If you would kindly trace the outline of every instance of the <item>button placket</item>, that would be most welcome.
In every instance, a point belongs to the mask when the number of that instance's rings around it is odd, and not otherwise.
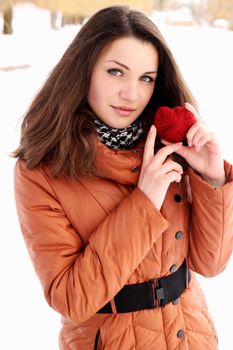
[[[132,172],[134,173],[139,172],[140,167],[136,166],[133,166],[131,169]]]
[[[174,305],[180,304],[179,303],[179,298],[175,299],[172,301],[173,306]]]
[[[170,267],[170,272],[173,273],[177,271],[177,264],[176,266],[175,264]]]
[[[177,334],[177,338],[183,338],[185,335],[185,333],[183,329],[179,329],[181,330],[178,330]]]
[[[178,203],[180,203],[182,200],[182,196],[179,194],[175,194],[174,196],[174,200]]]
[[[177,231],[175,235],[175,237],[177,240],[181,240],[183,237],[183,232],[181,231]]]

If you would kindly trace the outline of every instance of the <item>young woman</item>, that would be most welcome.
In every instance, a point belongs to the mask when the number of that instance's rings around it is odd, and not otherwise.
[[[186,86],[170,51],[156,26],[143,14],[124,7],[111,7],[99,11],[83,26],[35,98],[24,118],[20,145],[13,155],[18,158],[15,169],[15,190],[18,215],[27,247],[49,305],[62,315],[62,327],[59,341],[60,349],[159,350],[217,350],[217,336],[201,290],[195,277],[195,272],[205,276],[214,276],[224,269],[232,251],[233,199],[233,173],[231,165],[222,159],[220,148],[213,135],[205,128],[194,107],[195,103]],[[159,147],[153,120],[154,112],[162,105],[171,107],[184,106],[195,114],[196,121],[186,134],[188,146],[163,141],[164,147]],[[187,170],[171,156],[175,152],[188,163]]]

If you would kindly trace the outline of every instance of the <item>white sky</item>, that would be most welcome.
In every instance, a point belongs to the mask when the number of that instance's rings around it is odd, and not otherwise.
[[[0,35],[0,109],[2,124],[0,131],[1,194],[0,198],[1,228],[2,226],[1,240],[0,269],[1,273],[0,312],[0,348],[6,350],[22,349],[27,350],[58,350],[57,340],[60,327],[59,315],[49,308],[44,300],[41,287],[35,274],[28,256],[19,228],[15,210],[12,181],[12,174],[14,161],[6,155],[17,147],[19,134],[19,121],[30,102],[33,96],[76,33],[78,27],[72,26],[66,27],[58,31],[51,31],[49,24],[49,15],[47,11],[37,10],[31,6],[18,6],[14,13],[14,34],[10,36]],[[228,161],[233,162],[232,103],[233,98],[232,91],[233,71],[232,67],[233,57],[233,32],[215,29],[201,28],[168,27],[161,25],[161,30],[168,42],[189,85],[200,104],[200,111],[205,122],[216,135],[222,146],[224,156]],[[232,336],[233,286],[233,259],[231,259],[226,270],[217,277],[209,279],[199,278],[206,296],[210,310],[218,332],[220,342],[218,350],[233,350]],[[20,69],[3,72],[1,68],[18,65]]]

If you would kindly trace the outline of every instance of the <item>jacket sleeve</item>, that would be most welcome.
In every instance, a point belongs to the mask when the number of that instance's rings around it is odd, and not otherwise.
[[[224,270],[231,255],[233,247],[233,170],[231,165],[225,161],[224,163],[227,181],[221,188],[215,189],[203,180],[200,175],[196,174],[191,168],[189,171],[189,176],[193,200],[192,205],[189,256],[189,266],[196,272],[207,277],[214,276]]]
[[[146,196],[137,188],[122,201],[120,205],[107,216],[90,236],[88,244],[85,245],[78,233],[74,229],[68,220],[44,172],[38,169],[26,170],[24,162],[18,161],[15,167],[14,184],[16,205],[21,228],[29,254],[42,285],[46,299],[50,306],[64,316],[76,322],[83,322],[92,316],[119,291],[162,233],[168,227],[168,223],[156,209]]]

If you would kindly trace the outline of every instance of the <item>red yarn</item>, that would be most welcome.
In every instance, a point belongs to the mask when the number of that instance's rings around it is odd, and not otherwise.
[[[156,112],[154,118],[154,124],[157,129],[157,132],[160,138],[172,143],[181,142],[185,140],[186,134],[188,130],[196,121],[195,117],[190,111],[183,107],[178,106],[171,108],[165,106],[161,106]]]

